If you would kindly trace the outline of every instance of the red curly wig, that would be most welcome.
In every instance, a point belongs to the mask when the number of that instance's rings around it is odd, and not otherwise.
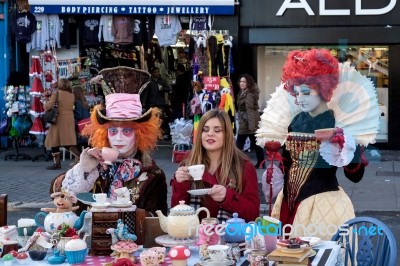
[[[295,50],[289,53],[283,68],[281,80],[285,84],[283,88],[295,97],[294,86],[298,86],[303,84],[315,87],[322,99],[327,102],[331,99],[334,90],[338,84],[339,80],[339,62],[327,49],[313,49],[304,51]]]
[[[162,134],[161,127],[160,110],[153,107],[151,116],[149,120],[143,122],[127,121],[121,122],[111,121],[104,124],[98,123],[96,116],[98,108],[102,108],[102,105],[96,105],[93,110],[91,114],[91,124],[85,127],[82,133],[82,135],[89,138],[89,144],[97,148],[110,147],[110,144],[108,140],[108,129],[111,127],[127,127],[133,129],[136,137],[137,149],[142,152],[148,152],[156,147],[157,140],[161,138]]]

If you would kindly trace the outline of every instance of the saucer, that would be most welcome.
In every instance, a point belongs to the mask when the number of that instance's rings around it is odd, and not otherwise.
[[[293,248],[289,248],[285,247],[277,246],[277,249],[283,252],[288,253],[302,253],[307,247]]]
[[[130,201],[126,203],[121,203],[116,201],[112,201],[114,202],[111,202],[111,207],[123,208],[132,206],[133,202],[132,204],[132,201]]]
[[[205,195],[212,189],[208,188],[207,189],[203,189],[187,190],[189,191],[186,191],[192,195],[200,196],[201,195]]]
[[[198,240],[197,238],[174,238],[166,234],[167,235],[162,235],[155,238],[155,241],[156,243],[165,247],[172,247],[180,245],[187,246],[191,246],[195,244]]]
[[[235,263],[235,261],[227,258],[222,262],[214,262],[209,258],[207,258],[200,262],[200,265],[205,266],[223,266],[234,265]]]
[[[91,205],[93,208],[100,209],[104,209],[110,206],[112,204],[108,202],[106,202],[103,204],[99,204],[95,202],[93,203],[91,203]]]
[[[301,240],[309,242],[309,245],[312,247],[314,247],[320,244],[321,243],[321,239],[317,237],[300,237]]]

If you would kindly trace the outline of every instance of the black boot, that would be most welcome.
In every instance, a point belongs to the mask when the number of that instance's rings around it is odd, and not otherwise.
[[[51,170],[59,170],[61,169],[60,156],[60,152],[55,152],[57,153],[52,153],[53,159],[54,164],[50,166],[46,167],[46,169]]]
[[[262,163],[264,160],[264,149],[257,145],[255,147],[256,156],[257,160],[257,164],[255,166],[256,168],[265,169],[266,167],[266,163],[265,161],[262,165]]]
[[[73,162],[69,164],[70,169],[71,168],[79,162],[81,152],[79,150],[76,146],[72,146],[69,148],[69,152],[74,156],[74,160]]]

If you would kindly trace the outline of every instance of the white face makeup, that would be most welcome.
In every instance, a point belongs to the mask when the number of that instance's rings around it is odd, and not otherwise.
[[[298,86],[294,86],[294,91],[296,95],[296,99],[298,104],[302,111],[307,112],[311,112],[318,108],[323,101],[316,90],[311,88],[306,85],[302,85]]]
[[[112,148],[117,150],[120,152],[120,156],[122,157],[126,157],[132,154],[136,149],[135,143],[136,139],[135,131],[131,128],[114,127],[110,127],[108,130],[108,139]]]

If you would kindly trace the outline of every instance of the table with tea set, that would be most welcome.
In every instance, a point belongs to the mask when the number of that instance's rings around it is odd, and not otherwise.
[[[99,198],[101,202],[103,195],[95,196],[89,195],[78,195],[82,201],[94,206],[80,216],[62,213],[37,214],[36,223],[47,232],[33,233],[34,235],[47,233],[54,234],[62,223],[67,222],[70,227],[75,229],[85,237],[81,239],[77,236],[68,239],[68,242],[60,246],[60,241],[54,245],[47,246],[47,254],[42,252],[43,258],[35,261],[28,257],[23,260],[6,255],[0,260],[0,266],[18,265],[24,263],[28,265],[48,265],[52,264],[67,265],[101,265],[110,266],[115,262],[125,259],[132,261],[137,265],[149,266],[154,265],[190,266],[197,265],[201,266],[244,265],[258,266],[265,265],[273,265],[273,261],[267,262],[268,246],[266,244],[271,238],[263,238],[264,246],[260,247],[259,239],[253,238],[245,239],[245,234],[236,234],[230,231],[233,228],[249,228],[248,224],[236,214],[224,224],[219,224],[217,218],[211,218],[208,209],[203,207],[196,210],[183,202],[171,209],[168,216],[163,215],[160,211],[156,212],[161,234],[155,237],[155,246],[142,246],[145,242],[145,211],[131,204],[125,205],[100,204],[92,199]],[[340,265],[341,257],[340,246],[331,241],[319,241],[317,246],[312,247],[314,251],[311,265],[315,266],[328,265]],[[20,224],[17,229],[18,235],[27,235],[27,230],[21,230]],[[199,222],[199,212],[205,212],[207,216]],[[44,223],[37,220],[41,216],[45,217]],[[277,247],[275,238],[273,249]],[[251,226],[255,226],[254,221]]]

